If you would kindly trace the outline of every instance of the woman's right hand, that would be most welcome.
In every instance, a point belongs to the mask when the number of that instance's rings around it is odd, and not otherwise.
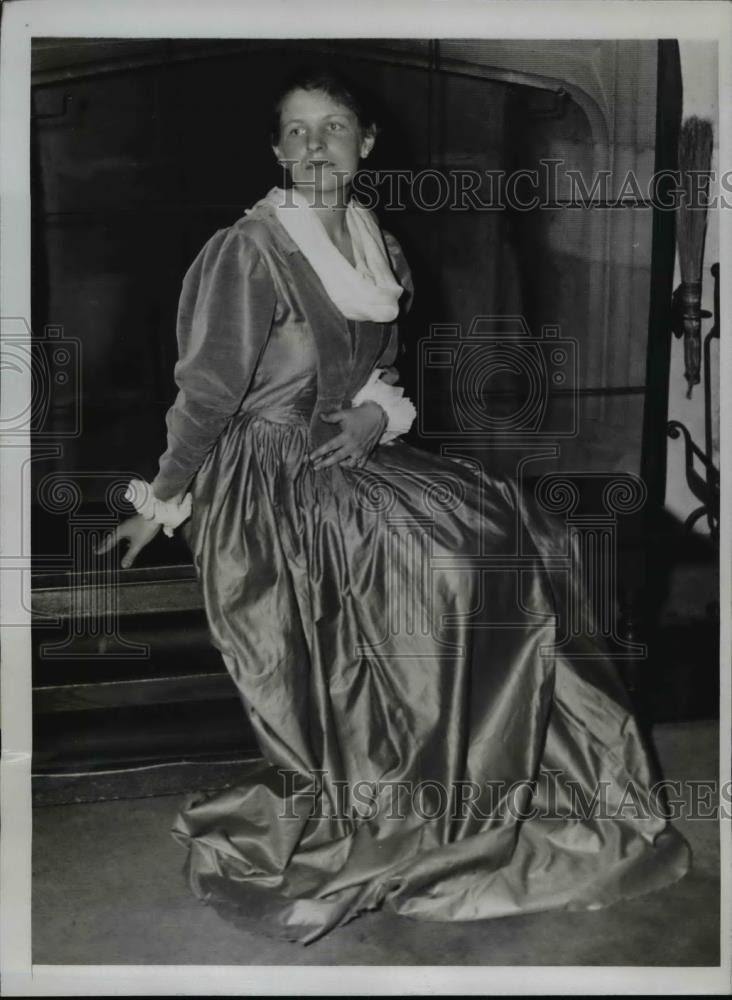
[[[94,550],[94,554],[99,555],[107,552],[124,539],[130,540],[121,562],[122,568],[129,568],[143,548],[156,537],[162,526],[157,522],[143,518],[140,514],[136,514],[123,521],[110,532]]]

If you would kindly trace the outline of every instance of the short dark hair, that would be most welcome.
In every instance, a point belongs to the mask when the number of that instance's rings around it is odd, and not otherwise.
[[[280,119],[282,107],[286,98],[295,90],[322,91],[354,113],[362,131],[374,135],[379,131],[370,102],[366,96],[352,81],[348,80],[335,68],[319,66],[301,66],[288,77],[276,92],[272,105],[271,136],[272,146],[279,141],[281,123]]]

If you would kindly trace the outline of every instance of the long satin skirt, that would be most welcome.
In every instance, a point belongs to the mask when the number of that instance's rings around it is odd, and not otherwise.
[[[691,864],[687,843],[666,821],[653,767],[613,663],[594,639],[560,640],[569,603],[566,576],[555,568],[566,542],[560,526],[527,507],[509,481],[494,480],[467,462],[440,457],[398,442],[379,447],[362,470],[338,467],[314,472],[307,459],[307,423],[295,417],[283,423],[244,411],[234,418],[204,463],[193,485],[193,514],[184,531],[201,582],[212,640],[221,653],[258,740],[263,760],[244,765],[235,787],[191,798],[176,819],[172,834],[188,848],[185,869],[194,893],[232,921],[268,935],[309,942],[364,911],[379,908],[412,918],[436,921],[474,920],[551,908],[597,908],[663,887],[679,879]]]

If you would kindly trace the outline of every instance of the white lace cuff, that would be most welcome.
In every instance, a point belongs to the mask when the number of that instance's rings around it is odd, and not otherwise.
[[[371,374],[368,380],[352,399],[352,405],[357,406],[367,401],[372,401],[380,405],[387,415],[388,423],[379,443],[387,443],[409,431],[417,415],[415,407],[409,398],[404,396],[404,387],[389,384],[380,379],[384,369],[375,368]]]
[[[164,501],[155,497],[150,484],[142,480],[132,478],[125,493],[125,497],[146,520],[152,520],[162,525],[164,533],[169,537],[173,537],[173,530],[190,516],[192,507],[191,493],[187,493],[180,501],[175,499]]]

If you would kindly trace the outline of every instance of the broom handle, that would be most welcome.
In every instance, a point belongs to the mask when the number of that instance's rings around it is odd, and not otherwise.
[[[684,340],[684,359],[685,369],[684,376],[688,384],[686,398],[690,400],[693,386],[700,383],[701,357],[701,303],[702,285],[700,281],[681,283],[681,298],[682,320]]]

